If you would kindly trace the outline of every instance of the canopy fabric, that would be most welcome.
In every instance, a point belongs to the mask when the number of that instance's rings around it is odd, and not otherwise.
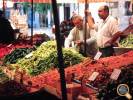
[[[33,0],[34,3],[51,3],[51,0]],[[32,0],[13,0],[13,2],[32,2]]]
[[[57,0],[57,3],[77,3],[77,0]],[[53,1],[51,0],[33,0],[34,3],[51,3]],[[12,0],[15,2],[32,2],[32,0]]]
[[[119,0],[87,0],[88,3],[95,2],[114,2]],[[84,0],[78,0],[79,3],[84,3],[86,1]]]
[[[85,0],[57,0],[57,3],[85,3]],[[87,0],[88,3],[93,2],[114,2],[119,0]],[[52,0],[33,0],[34,3],[51,3]],[[12,0],[15,2],[32,2],[32,0]]]

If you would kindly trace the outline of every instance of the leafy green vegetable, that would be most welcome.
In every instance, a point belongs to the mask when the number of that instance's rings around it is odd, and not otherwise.
[[[54,68],[58,67],[57,53],[56,42],[54,41],[47,41],[49,42],[45,42],[37,48],[37,50],[32,52],[32,56],[28,58],[25,57],[25,58],[19,60],[17,63],[20,67],[22,70],[26,70],[29,74],[34,75],[40,74],[42,72],[47,71],[52,68],[54,67]],[[76,64],[80,63],[84,58],[84,57],[75,50],[73,49],[69,49],[63,48],[63,53],[64,63],[65,67]]]
[[[125,39],[124,37],[123,41],[122,39],[119,44],[120,44],[120,47],[126,47],[133,48],[133,34],[128,35]]]

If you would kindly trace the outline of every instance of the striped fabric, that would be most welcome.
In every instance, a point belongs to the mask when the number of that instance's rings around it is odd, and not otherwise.
[[[85,0],[57,0],[57,3],[85,3]],[[114,2],[119,0],[87,0],[88,3],[93,2]],[[33,2],[38,3],[51,3],[52,0],[33,0]],[[32,2],[32,0],[12,0],[15,2]]]
[[[51,0],[33,0],[34,3],[51,3]],[[32,2],[32,0],[13,0],[11,1],[18,2]]]
[[[119,0],[87,0],[88,3],[93,2],[114,2]],[[79,3],[84,3],[86,1],[84,0],[78,0]]]

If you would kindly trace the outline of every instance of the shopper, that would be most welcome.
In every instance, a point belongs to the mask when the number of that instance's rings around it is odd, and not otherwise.
[[[64,48],[64,43],[65,39],[68,35],[70,32],[70,31],[74,26],[74,25],[72,21],[73,15],[71,18],[67,20],[63,20],[60,24],[60,26],[59,24],[60,29],[61,43]],[[55,34],[55,25],[53,25],[52,28],[52,33]]]
[[[97,44],[99,48],[99,51],[102,52],[102,57],[106,57],[115,55],[114,54],[114,50],[113,47],[117,44],[118,40],[118,39],[121,35],[130,31],[131,31],[131,30],[133,27],[132,25],[131,25],[123,31],[124,32],[119,31],[118,24],[116,19],[110,15],[109,14],[109,7],[105,5],[103,6],[101,6],[98,10],[98,14],[101,20],[97,23],[95,24],[91,15],[92,14],[88,14],[88,21],[89,27],[96,30],[97,31],[96,36]]]
[[[65,47],[67,48],[73,46],[73,45],[76,46],[77,49],[79,49],[79,52],[83,54],[84,54],[84,38],[85,34],[84,36],[85,32],[85,25],[83,21],[83,18],[79,15],[77,15],[73,17],[73,22],[75,26],[70,32],[70,33],[66,39],[65,42]],[[90,44],[86,44],[86,49],[87,47],[86,51],[86,55],[89,56],[94,57],[94,56],[96,52],[96,50],[95,45],[91,45],[94,43],[88,43]],[[91,38],[91,34],[95,34],[95,31],[94,30],[90,30],[90,29],[87,25],[86,36],[87,41]]]
[[[14,41],[15,39],[15,33],[19,32],[19,30],[14,30],[11,25],[9,21],[4,17],[4,15],[3,11],[0,10],[0,35],[1,33],[0,39],[0,43],[10,43]]]

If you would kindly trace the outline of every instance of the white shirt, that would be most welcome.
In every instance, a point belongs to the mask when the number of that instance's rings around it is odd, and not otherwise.
[[[96,40],[97,38],[97,43],[98,47],[102,47],[101,48],[109,46],[110,45],[105,45],[106,42],[110,40],[115,33],[119,31],[119,30],[118,26],[117,21],[114,17],[110,16],[109,15],[105,21],[102,20],[98,23],[94,25],[96,26],[94,26],[97,31]]]
[[[77,41],[76,39],[78,39],[78,40],[83,41],[84,40],[84,29],[80,30],[75,27],[70,32],[67,38],[65,39],[65,43],[64,45],[66,48],[70,47],[70,45],[71,45],[72,41]],[[90,33],[91,33],[91,30],[89,29],[89,27],[87,28],[86,39],[90,38],[91,35]],[[79,37],[77,38],[77,37]],[[79,38],[79,39],[78,38]]]
[[[70,32],[70,33],[66,39],[65,40],[65,44],[63,45],[67,48],[71,46],[69,45],[73,42],[71,41],[77,41],[75,40],[74,40],[74,36],[78,34],[79,35],[79,40],[83,41],[82,40],[84,39],[83,34],[84,36],[83,31],[84,30],[78,30],[78,33],[75,31],[77,30],[75,26]]]

